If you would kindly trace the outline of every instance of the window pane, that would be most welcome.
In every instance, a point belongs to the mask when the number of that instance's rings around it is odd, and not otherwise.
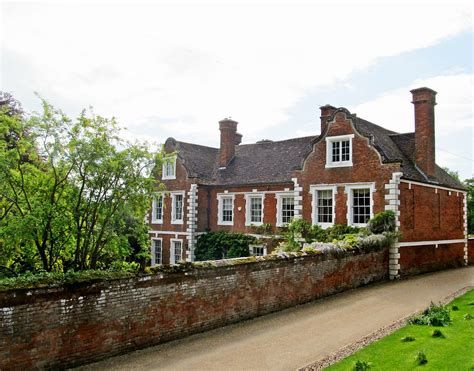
[[[155,259],[155,264],[161,264],[162,260],[162,241],[160,240],[152,240],[154,241]]]
[[[182,260],[182,242],[180,241],[175,241],[173,242],[174,246],[174,262],[177,263]]]
[[[160,220],[164,219],[163,218],[163,197],[164,196],[160,195],[155,199],[155,219]]]
[[[333,223],[333,199],[332,190],[319,190],[316,192],[317,202],[317,223]]]
[[[174,163],[175,165],[175,159],[173,158],[167,158],[169,159],[165,159],[164,170],[164,174],[162,174],[166,177],[174,176],[175,168]]]
[[[282,223],[289,223],[294,216],[294,197],[290,196],[286,196],[288,197],[282,197],[282,212],[281,219]]]
[[[175,194],[174,197],[174,214],[173,219],[176,220],[182,220],[183,218],[183,195],[181,194]]]
[[[350,159],[350,144],[349,140],[347,140],[341,142],[341,161],[349,161]]]
[[[265,250],[263,246],[255,246],[251,247],[251,255],[256,256],[264,256],[265,254]]]
[[[340,142],[338,141],[334,142],[332,142],[332,162],[340,162]]]
[[[261,223],[262,221],[262,198],[260,197],[251,197],[250,200],[250,221],[253,223]]]
[[[222,200],[222,221],[225,222],[232,222],[233,220],[233,201],[232,197],[223,197]]]
[[[370,218],[370,189],[353,189],[352,192],[352,203],[353,219],[353,223],[360,224],[365,224]]]

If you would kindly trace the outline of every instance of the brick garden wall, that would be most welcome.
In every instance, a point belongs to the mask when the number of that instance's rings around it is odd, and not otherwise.
[[[195,333],[269,313],[369,283],[386,279],[388,274],[388,251],[369,253],[348,254],[340,259],[325,255],[296,257],[212,268],[200,268],[184,273],[166,273],[125,280],[102,282],[80,286],[0,292],[0,369],[62,368],[78,365],[136,349],[183,337]]]

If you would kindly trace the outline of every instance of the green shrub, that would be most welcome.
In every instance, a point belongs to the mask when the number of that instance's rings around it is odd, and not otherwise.
[[[453,305],[451,309],[453,310],[451,311],[459,311],[459,309],[457,305]]]
[[[416,325],[441,326],[447,326],[451,322],[450,313],[449,309],[444,305],[431,303],[429,307],[421,314],[413,316],[409,319],[408,323]]]
[[[410,336],[406,336],[400,339],[402,340],[400,341],[405,342],[412,342],[416,340],[414,337]]]
[[[437,329],[433,330],[433,331],[431,335],[433,337],[439,338],[443,338],[445,337],[443,333],[438,329]]]
[[[429,362],[428,361],[426,356],[424,352],[422,351],[420,351],[416,354],[415,359],[416,363],[419,365],[424,365]]]
[[[365,361],[357,360],[354,366],[353,370],[356,371],[363,371],[368,370],[371,368],[371,364],[370,363]]]
[[[350,226],[340,224],[336,224],[324,230],[326,231],[327,237],[325,242],[331,242],[335,240],[342,240],[346,234],[356,234],[360,232],[361,232],[362,228],[361,228]]]
[[[254,237],[239,233],[232,233],[224,231],[217,231],[200,235],[197,240],[195,252],[196,260],[198,261],[211,260],[217,260],[229,258],[244,257],[249,256],[249,245],[257,241]]]
[[[57,272],[50,272],[42,271],[33,273],[29,272],[11,278],[0,279],[0,291],[4,291],[16,289],[43,288],[56,287],[64,285],[72,285],[95,282],[105,280],[121,279],[135,277],[138,272],[129,270],[123,271],[115,269],[117,270],[87,270],[75,272],[73,271],[68,271],[67,273]]]
[[[367,226],[369,231],[375,234],[380,234],[384,232],[395,232],[396,228],[396,216],[393,211],[387,210],[389,211],[384,211],[376,214],[373,218],[370,219]]]
[[[472,320],[474,318],[471,314],[467,313],[468,314],[465,314],[463,318],[465,319],[463,320]]]

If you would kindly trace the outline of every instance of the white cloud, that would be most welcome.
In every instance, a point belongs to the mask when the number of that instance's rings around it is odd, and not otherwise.
[[[470,4],[371,4],[367,6],[336,3],[276,4],[134,4],[91,3],[75,4],[15,4],[3,3],[2,46],[3,61],[1,89],[12,91],[29,108],[32,104],[31,92],[36,91],[72,114],[77,114],[83,106],[93,105],[98,113],[116,117],[129,128],[129,135],[162,142],[169,133],[183,140],[215,144],[218,136],[217,121],[229,115],[240,122],[239,130],[251,137],[256,132],[279,124],[287,118],[287,111],[311,89],[342,80],[355,70],[373,64],[378,57],[394,55],[430,45],[469,28],[472,22]],[[24,60],[25,69],[19,72],[13,60]]]
[[[356,113],[361,117],[390,129],[401,133],[414,131],[414,109],[411,103],[410,89],[426,86],[438,92],[436,97],[437,103],[435,110],[436,150],[437,163],[460,172],[462,178],[473,177],[474,142],[473,133],[473,124],[474,120],[472,96],[474,74],[455,74],[431,77],[427,79],[417,80],[408,86],[387,92],[373,100],[358,105],[354,107],[350,107],[350,111]]]

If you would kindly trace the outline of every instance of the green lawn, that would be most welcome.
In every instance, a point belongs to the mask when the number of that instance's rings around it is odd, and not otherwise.
[[[451,310],[452,323],[448,326],[440,327],[408,325],[398,330],[392,334],[374,343],[331,366],[326,370],[353,370],[357,360],[371,362],[371,370],[470,370],[474,370],[474,290],[456,299],[447,306],[451,309],[454,304],[460,309],[456,311]],[[423,351],[428,361],[425,365],[417,365],[415,357],[419,351]],[[435,338],[431,336],[434,329],[438,329],[444,334],[445,338]],[[410,335],[416,339],[412,342],[403,342],[399,339]],[[463,317],[469,313],[473,319],[467,320]]]

